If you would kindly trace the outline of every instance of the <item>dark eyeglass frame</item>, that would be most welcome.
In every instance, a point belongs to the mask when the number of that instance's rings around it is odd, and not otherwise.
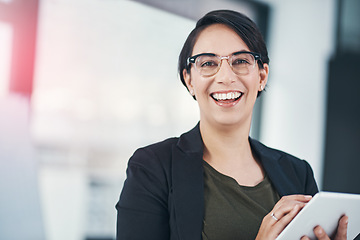
[[[254,57],[255,61],[255,62],[260,60],[261,64],[262,63],[261,59],[261,55],[258,53],[247,51],[239,51],[237,52],[230,54],[232,55],[224,56],[220,56],[213,53],[202,53],[192,56],[188,58],[187,59],[187,66],[189,67],[191,63],[194,64],[196,63],[196,59],[201,56],[211,56],[220,57],[218,58],[222,61],[224,59],[228,60],[231,57],[235,55],[242,54],[250,54]]]

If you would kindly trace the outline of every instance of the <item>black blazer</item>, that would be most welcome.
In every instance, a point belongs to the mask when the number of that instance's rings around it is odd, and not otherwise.
[[[198,124],[195,128],[177,138],[172,138],[137,150],[128,162],[127,177],[119,201],[116,206],[118,212],[117,219],[117,240],[200,240],[201,238],[204,211],[203,174],[203,145]],[[313,195],[318,192],[311,168],[307,162],[283,152],[269,148],[257,141],[249,138],[252,150],[260,161],[269,178],[278,192],[280,196],[295,194],[304,194]]]

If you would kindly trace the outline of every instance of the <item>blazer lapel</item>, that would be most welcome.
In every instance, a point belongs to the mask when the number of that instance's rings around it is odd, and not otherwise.
[[[181,136],[177,145],[173,150],[172,175],[172,191],[174,199],[175,215],[180,239],[187,240],[197,240],[201,239],[202,226],[203,220],[204,199],[203,176],[203,165],[202,161],[203,157],[203,145],[200,134],[199,125],[197,125],[193,130]]]
[[[201,234],[203,225],[204,207],[203,165],[203,144],[198,123],[195,128],[181,136],[176,147],[173,148],[172,177],[172,196],[173,194],[176,223],[180,239],[185,240],[197,240],[201,239]],[[280,196],[298,193],[301,187],[293,183],[295,182],[286,175],[286,168],[281,164],[284,155],[267,147],[255,140],[249,138],[252,149],[261,162],[272,183],[277,190]]]
[[[259,159],[267,174],[269,178],[278,192],[280,196],[292,194],[297,194],[301,188],[301,185],[294,182],[294,179],[290,179],[287,174],[287,165],[281,164],[282,158],[286,156],[279,152],[269,148],[265,146],[259,142],[250,138],[249,139],[252,149],[256,155]]]

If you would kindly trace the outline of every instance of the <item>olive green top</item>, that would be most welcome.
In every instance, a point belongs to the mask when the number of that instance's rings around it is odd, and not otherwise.
[[[202,240],[254,240],[256,236],[264,216],[270,212],[275,204],[280,198],[267,176],[265,176],[264,180],[254,187],[242,186],[237,183],[235,179],[220,173],[204,161],[204,191],[205,207],[203,228],[202,235]]]

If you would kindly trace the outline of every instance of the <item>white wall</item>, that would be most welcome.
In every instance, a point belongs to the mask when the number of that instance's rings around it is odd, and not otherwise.
[[[198,115],[197,104],[182,85],[177,75],[177,59],[183,43],[195,23],[187,19],[131,1],[63,0],[43,0],[40,5],[35,84],[32,101],[31,130],[41,164],[40,168],[41,192],[48,240],[73,240],[84,239],[86,235],[107,237],[115,235],[116,212],[115,207],[124,180],[127,161],[137,147],[177,135],[192,128],[197,123]],[[106,183],[102,192],[92,189],[91,183],[99,179],[100,184]]]
[[[270,4],[271,8],[269,36],[270,72],[267,93],[263,95],[264,99],[262,122],[261,140],[271,146],[288,152],[308,161],[313,168],[317,182],[321,186],[324,149],[327,78],[327,72],[328,62],[334,50],[335,32],[335,0],[322,0],[314,1],[310,0],[298,1],[276,0],[264,0],[263,2]]]
[[[22,96],[13,94],[9,94],[5,97],[0,97],[0,239],[13,240],[23,239],[34,240],[42,240],[46,239],[44,235],[43,216],[43,211],[39,197],[38,178],[38,162],[35,156],[30,134],[29,131],[29,100]]]

